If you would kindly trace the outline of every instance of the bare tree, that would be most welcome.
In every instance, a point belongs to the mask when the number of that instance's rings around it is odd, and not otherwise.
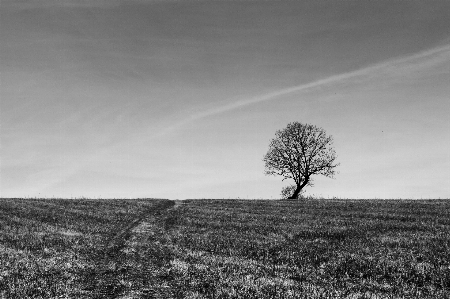
[[[332,179],[335,173],[335,169],[339,164],[335,163],[336,159],[336,155],[335,151],[332,147],[333,140],[332,136],[327,136],[323,129],[309,124],[303,124],[298,122],[288,123],[286,128],[276,132],[276,137],[271,140],[268,151],[264,157],[265,167],[265,173],[268,175],[279,175],[286,179],[293,179],[295,183],[296,187],[289,199],[296,199],[305,186],[312,186],[312,176],[317,175],[323,175]]]

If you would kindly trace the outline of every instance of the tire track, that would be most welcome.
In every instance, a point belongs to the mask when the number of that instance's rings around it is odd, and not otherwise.
[[[104,259],[108,259],[116,256],[123,247],[130,236],[133,229],[139,225],[145,218],[160,216],[164,212],[172,208],[176,204],[172,201],[167,201],[160,203],[151,208],[147,210],[137,217],[131,221],[122,229],[110,238],[106,246],[106,250],[104,255]]]
[[[161,250],[161,244],[159,244],[145,248],[145,253],[146,257],[153,261],[149,263],[147,261],[142,263],[147,266],[143,267],[135,279],[147,281],[144,284],[138,287],[135,286],[127,289],[121,295],[115,298],[122,299],[147,298],[156,299],[162,299],[173,298],[169,287],[158,285],[161,281],[154,281],[153,285],[151,281],[160,275],[156,274],[164,262],[167,258],[167,252]],[[158,240],[158,235],[166,233],[168,229],[171,229],[171,225],[167,225],[168,220],[170,223],[172,217],[171,212],[181,207],[185,203],[180,200],[174,200],[169,208],[162,211],[157,217],[149,218],[145,218],[130,230],[131,237],[136,238],[134,241],[134,245],[129,243],[126,245],[133,249],[135,244],[151,244],[156,240]]]
[[[126,260],[123,251],[127,241],[132,234],[133,230],[137,227],[146,219],[156,219],[172,208],[177,204],[173,201],[167,200],[158,203],[146,210],[138,216],[133,219],[116,233],[109,238],[104,247],[104,253],[96,262],[94,272],[87,273],[88,291],[91,295],[90,298],[110,298],[112,299],[122,297],[126,290],[124,283],[131,269],[126,264]]]

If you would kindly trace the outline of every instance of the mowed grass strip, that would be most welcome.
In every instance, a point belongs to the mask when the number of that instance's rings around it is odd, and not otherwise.
[[[308,200],[304,201],[228,200],[188,200],[179,209],[171,211],[166,217],[166,231],[159,243],[164,244],[166,260],[159,269],[167,275],[160,277],[161,284],[169,287],[173,298],[450,298],[450,201],[440,200],[415,201],[407,200]]]
[[[91,298],[102,297],[101,291],[110,285],[112,289],[119,283],[100,281],[99,271],[105,272],[110,261],[114,267],[117,262],[113,257],[108,261],[105,255],[110,251],[111,243],[115,235],[145,211],[150,211],[156,206],[168,201],[163,200],[93,199],[0,199],[0,298]],[[116,294],[116,290],[111,290],[109,294]]]

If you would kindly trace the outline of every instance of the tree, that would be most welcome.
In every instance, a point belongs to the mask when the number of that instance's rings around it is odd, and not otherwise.
[[[312,176],[317,175],[333,178],[335,174],[335,169],[339,164],[335,162],[337,157],[335,151],[332,147],[333,140],[332,136],[327,136],[323,129],[313,125],[296,122],[288,123],[286,128],[275,133],[276,137],[271,140],[268,151],[264,157],[265,167],[265,173],[268,175],[279,175],[286,179],[293,179],[296,187],[289,199],[297,199],[299,194],[305,186],[312,186]]]

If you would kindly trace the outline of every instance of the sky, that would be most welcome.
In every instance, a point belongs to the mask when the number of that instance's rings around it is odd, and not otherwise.
[[[307,194],[325,197],[356,198],[450,198],[450,1],[365,1],[177,0],[0,0],[0,197],[41,197],[164,198],[175,199],[198,198],[279,198],[282,187],[292,183],[279,177],[265,175],[263,158],[276,131],[295,121],[319,126],[332,136],[339,166],[335,178],[315,177],[314,186],[306,189]]]

